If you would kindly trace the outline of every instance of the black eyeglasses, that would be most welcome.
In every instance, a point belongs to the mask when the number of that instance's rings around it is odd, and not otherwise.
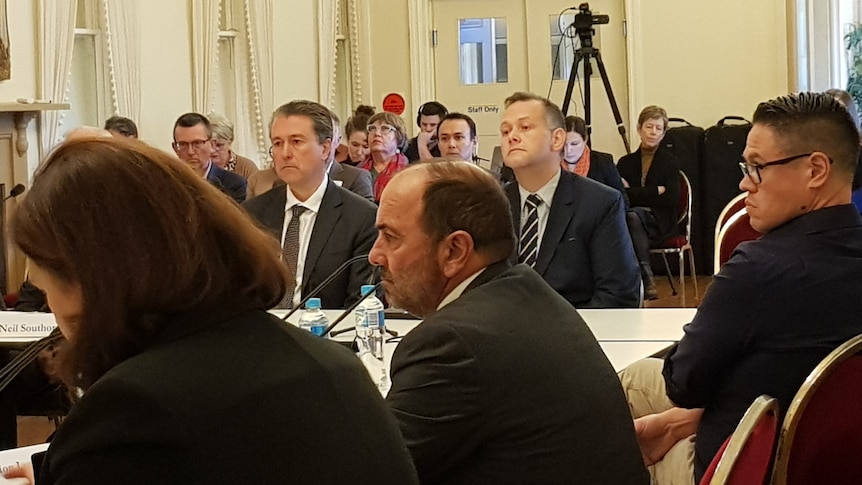
[[[794,161],[800,158],[811,156],[814,152],[797,155],[770,162],[759,164],[749,163],[744,160],[740,161],[739,165],[744,176],[749,176],[755,184],[760,184],[762,180],[760,171],[770,166],[780,165],[784,165]]]

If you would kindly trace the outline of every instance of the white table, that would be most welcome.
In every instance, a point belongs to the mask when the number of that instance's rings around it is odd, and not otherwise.
[[[614,368],[616,372],[618,372],[635,362],[654,355],[664,350],[673,345],[673,342],[652,341],[634,342],[606,341],[598,342]]]
[[[578,311],[598,341],[638,342],[647,341],[676,342],[683,336],[682,326],[691,321],[696,311],[694,308],[651,308],[647,309],[587,309]],[[421,320],[387,319],[387,326],[397,331],[399,335],[403,335],[417,325]],[[340,323],[335,330],[351,328],[355,323],[351,314]],[[324,310],[331,322],[342,313],[335,310]],[[291,323],[298,324],[300,311],[290,318]],[[284,316],[285,311],[276,310],[271,313]]]
[[[683,335],[682,326],[691,321],[696,311],[694,308],[650,308],[648,309],[586,309],[577,311],[586,322],[598,341],[656,341],[675,342],[680,340]]]

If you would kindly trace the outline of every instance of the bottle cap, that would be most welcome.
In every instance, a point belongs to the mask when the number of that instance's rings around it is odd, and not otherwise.
[[[374,291],[375,287],[375,285],[362,285],[361,288],[361,296],[364,296],[369,293]]]
[[[306,309],[320,309],[321,307],[321,300],[318,298],[310,298],[306,303]]]

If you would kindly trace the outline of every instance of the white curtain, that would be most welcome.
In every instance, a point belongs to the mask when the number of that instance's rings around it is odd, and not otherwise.
[[[138,25],[136,2],[125,0],[103,0],[101,6],[103,17],[107,57],[109,65],[109,77],[113,114],[127,117],[139,123],[140,115],[141,76],[140,69],[141,46]]]
[[[318,102],[328,107],[333,107],[335,98],[336,78],[336,58],[337,46],[336,42],[339,1],[327,0],[318,0],[318,31],[319,59],[318,63],[319,95]]]
[[[355,107],[364,102],[363,94],[362,75],[362,71],[360,65],[360,53],[359,22],[359,16],[358,12],[359,6],[357,0],[347,0],[348,20],[348,31],[347,31],[349,46],[349,50],[351,54],[351,74],[350,72],[352,91],[351,99]]]
[[[268,161],[268,151],[269,143],[268,123],[272,112],[275,108],[273,87],[274,83],[272,66],[274,62],[273,48],[272,17],[272,0],[244,0],[244,12],[249,70],[249,75],[246,81],[250,102],[247,117],[256,150],[260,161]]]
[[[192,64],[193,79],[192,94],[192,107],[194,111],[203,114],[213,111],[218,57],[218,39],[220,12],[220,0],[191,0]]]
[[[40,74],[39,99],[61,103],[66,100],[71,76],[72,57],[74,44],[74,32],[77,8],[77,0],[38,0],[39,35],[39,68]],[[63,111],[42,111],[40,124],[41,154],[45,154],[61,140],[60,129],[63,117]]]

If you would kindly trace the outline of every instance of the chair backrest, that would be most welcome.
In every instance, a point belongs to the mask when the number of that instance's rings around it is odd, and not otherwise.
[[[773,476],[773,484],[805,484],[820,483],[834,485],[859,483],[862,478],[862,334],[842,344],[819,363],[806,379],[790,404],[781,429]]]
[[[690,181],[684,172],[680,170],[680,186],[679,197],[677,206],[678,214],[678,225],[684,225],[684,234],[687,242],[691,243],[692,209],[692,190]]]
[[[699,485],[735,485],[762,484],[768,474],[776,441],[778,426],[778,409],[777,400],[767,395],[761,395],[751,404],[733,433],[725,442],[710,464]]]
[[[718,247],[718,241],[719,233],[730,218],[740,210],[745,208],[745,200],[748,193],[744,192],[739,194],[729,201],[722,210],[716,222],[714,234],[715,247]]]
[[[744,207],[728,218],[716,240],[716,245],[714,253],[714,273],[717,273],[722,265],[730,258],[735,248],[742,242],[758,239],[763,234],[750,226],[750,218]]]

